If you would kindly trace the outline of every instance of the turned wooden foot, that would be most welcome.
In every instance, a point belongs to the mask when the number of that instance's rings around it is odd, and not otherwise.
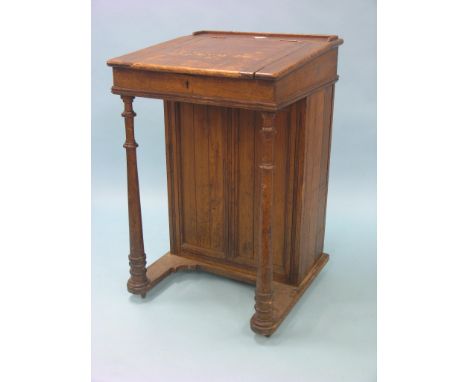
[[[274,329],[273,310],[273,304],[272,300],[273,294],[262,294],[256,291],[255,302],[256,300],[255,309],[255,313],[251,319],[250,324],[253,331],[257,333],[265,336],[269,336],[273,333]]]

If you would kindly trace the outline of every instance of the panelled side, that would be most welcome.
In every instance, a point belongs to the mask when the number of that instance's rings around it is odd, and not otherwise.
[[[258,166],[259,131],[258,126],[261,120],[258,112],[239,109],[232,109],[232,121],[230,125],[232,154],[228,159],[232,169],[230,194],[231,210],[229,235],[232,245],[229,250],[229,259],[237,263],[252,267],[256,267],[256,257],[255,250],[258,246],[255,228],[258,224],[259,208],[257,201],[259,189]],[[284,281],[289,278],[290,235],[292,210],[291,206],[293,173],[290,168],[293,163],[295,126],[291,127],[290,122],[294,117],[294,107],[284,109],[278,113],[276,120],[275,151],[274,161],[275,165],[273,191],[273,224],[272,231],[274,272],[276,279]]]
[[[168,186],[170,210],[171,252],[188,257],[202,257],[207,260],[229,264],[254,271],[256,267],[256,240],[255,229],[259,212],[256,203],[258,181],[256,176],[258,161],[257,157],[259,112],[245,110],[166,101],[166,134],[168,157]],[[275,279],[285,282],[289,280],[291,247],[291,230],[293,211],[293,186],[295,159],[296,106],[292,105],[277,114],[277,133],[275,137],[274,213],[273,240],[274,269]]]
[[[216,258],[223,258],[227,250],[228,241],[226,228],[227,214],[227,181],[226,177],[227,155],[227,130],[223,128],[228,112],[227,108],[184,103],[179,103],[180,116],[179,137],[181,149],[179,153],[180,169],[181,214],[182,219],[181,224],[182,250],[199,254],[204,254]]]
[[[300,114],[304,120],[299,125],[299,130],[297,136],[297,160],[295,214],[293,234],[294,238],[293,247],[294,247],[293,270],[291,279],[292,283],[299,283],[307,274],[323,251],[327,195],[328,189],[328,176],[331,134],[331,122],[334,86],[332,85],[314,93],[298,103],[302,110]]]

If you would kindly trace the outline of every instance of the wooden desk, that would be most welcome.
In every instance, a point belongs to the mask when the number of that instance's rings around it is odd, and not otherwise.
[[[113,93],[120,95],[124,103],[123,116],[125,120],[130,238],[130,277],[127,290],[144,297],[146,292],[171,273],[184,269],[205,271],[256,285],[255,312],[251,320],[251,328],[257,333],[268,336],[273,333],[328,260],[328,255],[323,253],[334,87],[337,77],[337,47],[344,41],[333,35],[303,35],[201,31],[110,60],[108,64],[113,68]],[[133,99],[137,96],[164,99],[170,234],[170,251],[147,268],[144,250],[134,127]]]

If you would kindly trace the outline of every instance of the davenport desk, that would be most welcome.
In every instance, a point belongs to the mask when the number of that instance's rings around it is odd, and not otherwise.
[[[337,80],[337,48],[344,41],[333,35],[305,35],[201,31],[109,60],[107,64],[113,68],[113,82],[112,93],[120,95],[124,104],[123,116],[125,120],[130,241],[130,267],[129,292],[143,296],[166,276],[179,270],[201,270],[256,285],[255,298],[255,312],[251,320],[252,330],[267,337],[272,334],[327,262],[329,256],[323,252],[334,91],[334,85]],[[170,232],[170,252],[147,267],[144,249],[134,126],[134,113],[132,105],[135,96],[164,99],[167,174]]]

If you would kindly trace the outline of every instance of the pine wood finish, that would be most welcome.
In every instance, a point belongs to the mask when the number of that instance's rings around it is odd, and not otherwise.
[[[147,291],[168,275],[179,270],[202,270],[256,285],[255,312],[251,320],[252,330],[267,337],[273,333],[329,259],[323,250],[333,107],[334,84],[337,80],[337,48],[343,41],[336,36],[202,31],[109,60],[114,80],[112,92],[120,95],[124,103],[126,140],[130,242],[130,275],[128,290],[144,297]],[[133,98],[138,96],[164,99],[170,231],[170,251],[146,269],[146,256],[144,250],[134,128]]]

